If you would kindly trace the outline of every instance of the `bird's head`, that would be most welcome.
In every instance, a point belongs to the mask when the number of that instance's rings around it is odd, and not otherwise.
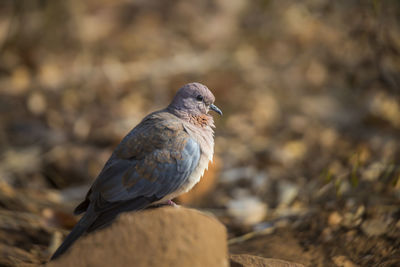
[[[180,114],[184,114],[186,116],[194,116],[192,117],[207,115],[210,110],[214,111],[220,115],[222,115],[222,111],[214,104],[215,98],[211,91],[204,85],[199,83],[190,83],[185,85],[179,89],[171,103],[168,108]]]

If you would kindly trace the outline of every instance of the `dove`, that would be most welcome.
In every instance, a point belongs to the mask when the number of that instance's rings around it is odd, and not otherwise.
[[[214,104],[215,98],[211,91],[204,85],[199,83],[189,83],[180,88],[170,104],[165,108],[147,115],[142,121],[127,134],[116,148],[91,186],[84,201],[75,208],[75,215],[85,213],[50,259],[53,260],[63,255],[80,236],[108,226],[120,213],[141,210],[154,205],[165,204],[174,205],[172,199],[188,191],[199,182],[214,154],[214,119],[208,112],[213,111],[222,116],[222,111]]]

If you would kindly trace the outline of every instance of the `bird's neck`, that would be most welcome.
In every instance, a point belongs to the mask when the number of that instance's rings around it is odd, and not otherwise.
[[[214,127],[214,124],[213,117],[207,114],[202,114],[200,115],[189,115],[188,118],[188,122],[196,126],[201,128],[210,127]]]
[[[214,121],[212,116],[207,114],[192,114],[186,111],[179,109],[167,108],[167,110],[181,119],[197,127],[202,128],[214,128]]]

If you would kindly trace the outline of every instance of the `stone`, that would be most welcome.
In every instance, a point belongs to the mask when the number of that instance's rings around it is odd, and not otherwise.
[[[65,267],[92,266],[116,266],[120,267],[127,266],[172,266],[176,267],[197,266],[223,267],[228,265],[227,235],[225,226],[216,219],[195,210],[181,207],[164,207],[136,212],[124,213],[109,227],[95,232],[79,239],[63,256],[47,265],[53,267],[61,266]]]
[[[328,223],[330,226],[334,226],[334,227],[338,226],[342,222],[343,218],[337,211],[335,211],[331,213],[328,218]]]
[[[389,222],[384,220],[380,218],[373,218],[375,219],[370,219],[363,222],[361,226],[362,231],[368,236],[372,237],[375,236],[379,236],[384,234],[387,232],[389,224]]]
[[[237,223],[244,225],[253,225],[261,222],[265,217],[267,213],[268,207],[266,204],[256,197],[252,196],[244,196],[237,199],[233,199],[228,203],[227,207],[228,213],[235,221]]]

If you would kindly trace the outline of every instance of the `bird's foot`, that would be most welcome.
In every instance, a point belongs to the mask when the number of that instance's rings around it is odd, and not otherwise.
[[[171,200],[167,200],[165,203],[165,205],[174,206],[172,207],[177,207],[180,205],[178,205],[174,202]]]

